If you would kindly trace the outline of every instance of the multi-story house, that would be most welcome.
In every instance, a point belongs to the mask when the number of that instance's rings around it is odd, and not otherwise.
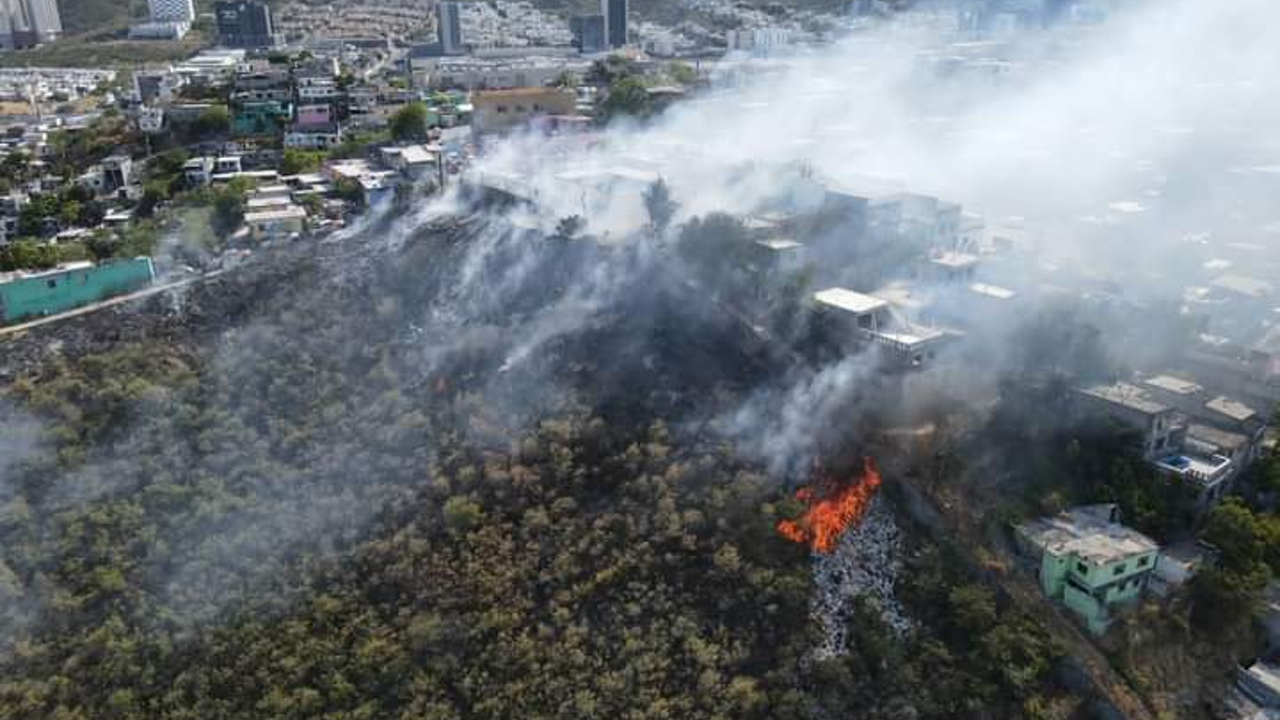
[[[1159,546],[1148,537],[1119,523],[1117,510],[1114,504],[1079,508],[1048,518],[1031,521],[1018,528],[1019,538],[1040,555],[1039,580],[1046,595],[1061,602],[1081,618],[1090,631],[1099,634],[1104,633],[1119,609],[1139,599],[1156,567],[1159,556]]]

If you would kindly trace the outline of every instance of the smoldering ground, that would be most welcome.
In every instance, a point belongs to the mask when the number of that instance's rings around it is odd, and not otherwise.
[[[471,204],[455,190],[396,220],[374,217],[327,241],[326,260],[293,274],[205,348],[195,382],[148,398],[82,468],[59,477],[54,497],[63,524],[48,529],[51,543],[91,511],[174,485],[207,501],[199,516],[173,519],[137,571],[155,597],[157,620],[182,625],[217,618],[253,583],[271,583],[288,600],[286,566],[339,552],[378,524],[380,511],[399,497],[434,491],[444,482],[436,438],[460,434],[480,445],[506,443],[568,403],[588,402],[619,417],[662,416],[686,428],[716,430],[779,476],[803,472],[827,444],[858,436],[869,415],[888,404],[923,405],[924,381],[887,389],[874,355],[796,352],[812,331],[802,311],[767,309],[788,281],[762,280],[697,259],[683,246],[709,237],[684,230],[712,213],[812,212],[830,184],[893,187],[937,194],[984,212],[992,225],[1022,214],[1024,225],[1044,228],[1041,250],[1078,270],[1125,274],[1141,247],[1145,297],[1176,297],[1184,247],[1171,242],[1194,228],[1232,237],[1267,218],[1258,173],[1231,170],[1274,163],[1262,138],[1277,114],[1268,68],[1277,9],[1257,0],[1184,2],[1134,4],[1102,27],[1032,36],[1008,49],[1010,66],[1021,63],[1023,75],[1009,78],[940,76],[929,58],[951,45],[933,33],[890,27],[787,62],[779,73],[734,89],[718,89],[652,123],[608,130],[593,149],[515,138],[477,166],[476,178],[511,177],[533,204],[505,211]],[[1020,317],[992,317],[975,331],[985,342],[960,353],[979,388],[1025,357],[1013,345],[1021,320],[1041,307],[1030,299]],[[891,252],[871,246],[851,269],[819,254],[812,282],[888,280],[907,272]],[[659,178],[670,187],[675,213],[671,224],[655,228],[643,194]],[[1249,190],[1231,199],[1193,191],[1211,177]],[[1038,270],[1035,258],[1010,264],[997,279],[1015,285]],[[556,235],[561,219],[581,215],[586,225],[573,238]],[[1192,42],[1233,51],[1205,56],[1183,52]],[[396,480],[367,493],[360,479],[370,474]],[[246,453],[254,470],[226,474]],[[1234,211],[1219,228],[1219,208],[1228,201]],[[1139,212],[1114,204],[1143,197]]]

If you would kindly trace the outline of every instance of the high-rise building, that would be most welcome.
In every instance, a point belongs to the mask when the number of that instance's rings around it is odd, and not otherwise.
[[[604,19],[606,45],[610,48],[621,48],[627,44],[627,24],[628,0],[601,0],[602,15]]]
[[[150,14],[149,21],[132,26],[129,37],[137,39],[182,39],[186,35],[195,19],[195,12],[193,0],[148,0]]]
[[[280,37],[276,34],[270,9],[265,3],[248,0],[219,1],[215,7],[219,44],[226,47],[250,49],[268,49],[280,45]]]
[[[458,2],[438,2],[437,7],[437,33],[440,46],[444,55],[458,55],[464,53],[463,37],[461,23],[461,12]]]
[[[0,47],[7,49],[28,48],[58,39],[62,33],[62,26],[56,0],[0,0]]]
[[[193,0],[148,0],[151,22],[171,22],[192,23],[195,19],[195,10]]]
[[[581,53],[598,53],[605,49],[605,18],[601,15],[591,15],[589,16],[575,16],[570,19],[570,28],[573,38],[573,44]]]

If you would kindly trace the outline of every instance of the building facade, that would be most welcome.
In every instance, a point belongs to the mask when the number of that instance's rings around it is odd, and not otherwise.
[[[67,311],[114,296],[138,290],[150,284],[154,278],[154,268],[150,258],[143,257],[130,260],[94,265],[88,262],[74,263],[46,272],[13,274],[7,281],[0,281],[0,321],[11,323]]]
[[[0,49],[16,49],[29,48],[58,39],[62,33],[62,25],[56,0],[0,0]]]
[[[461,11],[458,2],[438,2],[437,7],[437,31],[438,41],[442,52],[446,55],[457,55],[465,53],[461,20]]]
[[[195,10],[193,0],[149,0],[150,19],[154,22],[173,22],[190,23],[195,20]]]
[[[570,27],[573,38],[573,44],[580,52],[589,54],[602,52],[606,48],[605,33],[605,18],[601,15],[589,15],[587,16],[576,16],[570,19]]]
[[[1091,632],[1098,634],[1105,632],[1118,608],[1137,600],[1145,589],[1159,559],[1159,547],[1153,540],[1119,523],[1115,505],[1082,507],[1053,517],[1033,521],[1017,528],[1021,539],[1040,552],[1039,580],[1046,595],[1061,602],[1080,617]]]
[[[627,21],[628,7],[628,0],[601,0],[602,15],[604,19],[606,45],[610,48],[620,48],[626,46],[628,27]]]
[[[476,134],[498,133],[510,131],[526,125],[536,118],[555,115],[572,115],[576,110],[576,96],[573,91],[557,88],[543,87],[477,92],[472,97],[473,112],[472,127]]]

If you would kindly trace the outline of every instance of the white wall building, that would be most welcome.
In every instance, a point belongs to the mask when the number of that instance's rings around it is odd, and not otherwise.
[[[62,25],[56,0],[0,0],[0,49],[29,48],[58,39],[62,33]]]

